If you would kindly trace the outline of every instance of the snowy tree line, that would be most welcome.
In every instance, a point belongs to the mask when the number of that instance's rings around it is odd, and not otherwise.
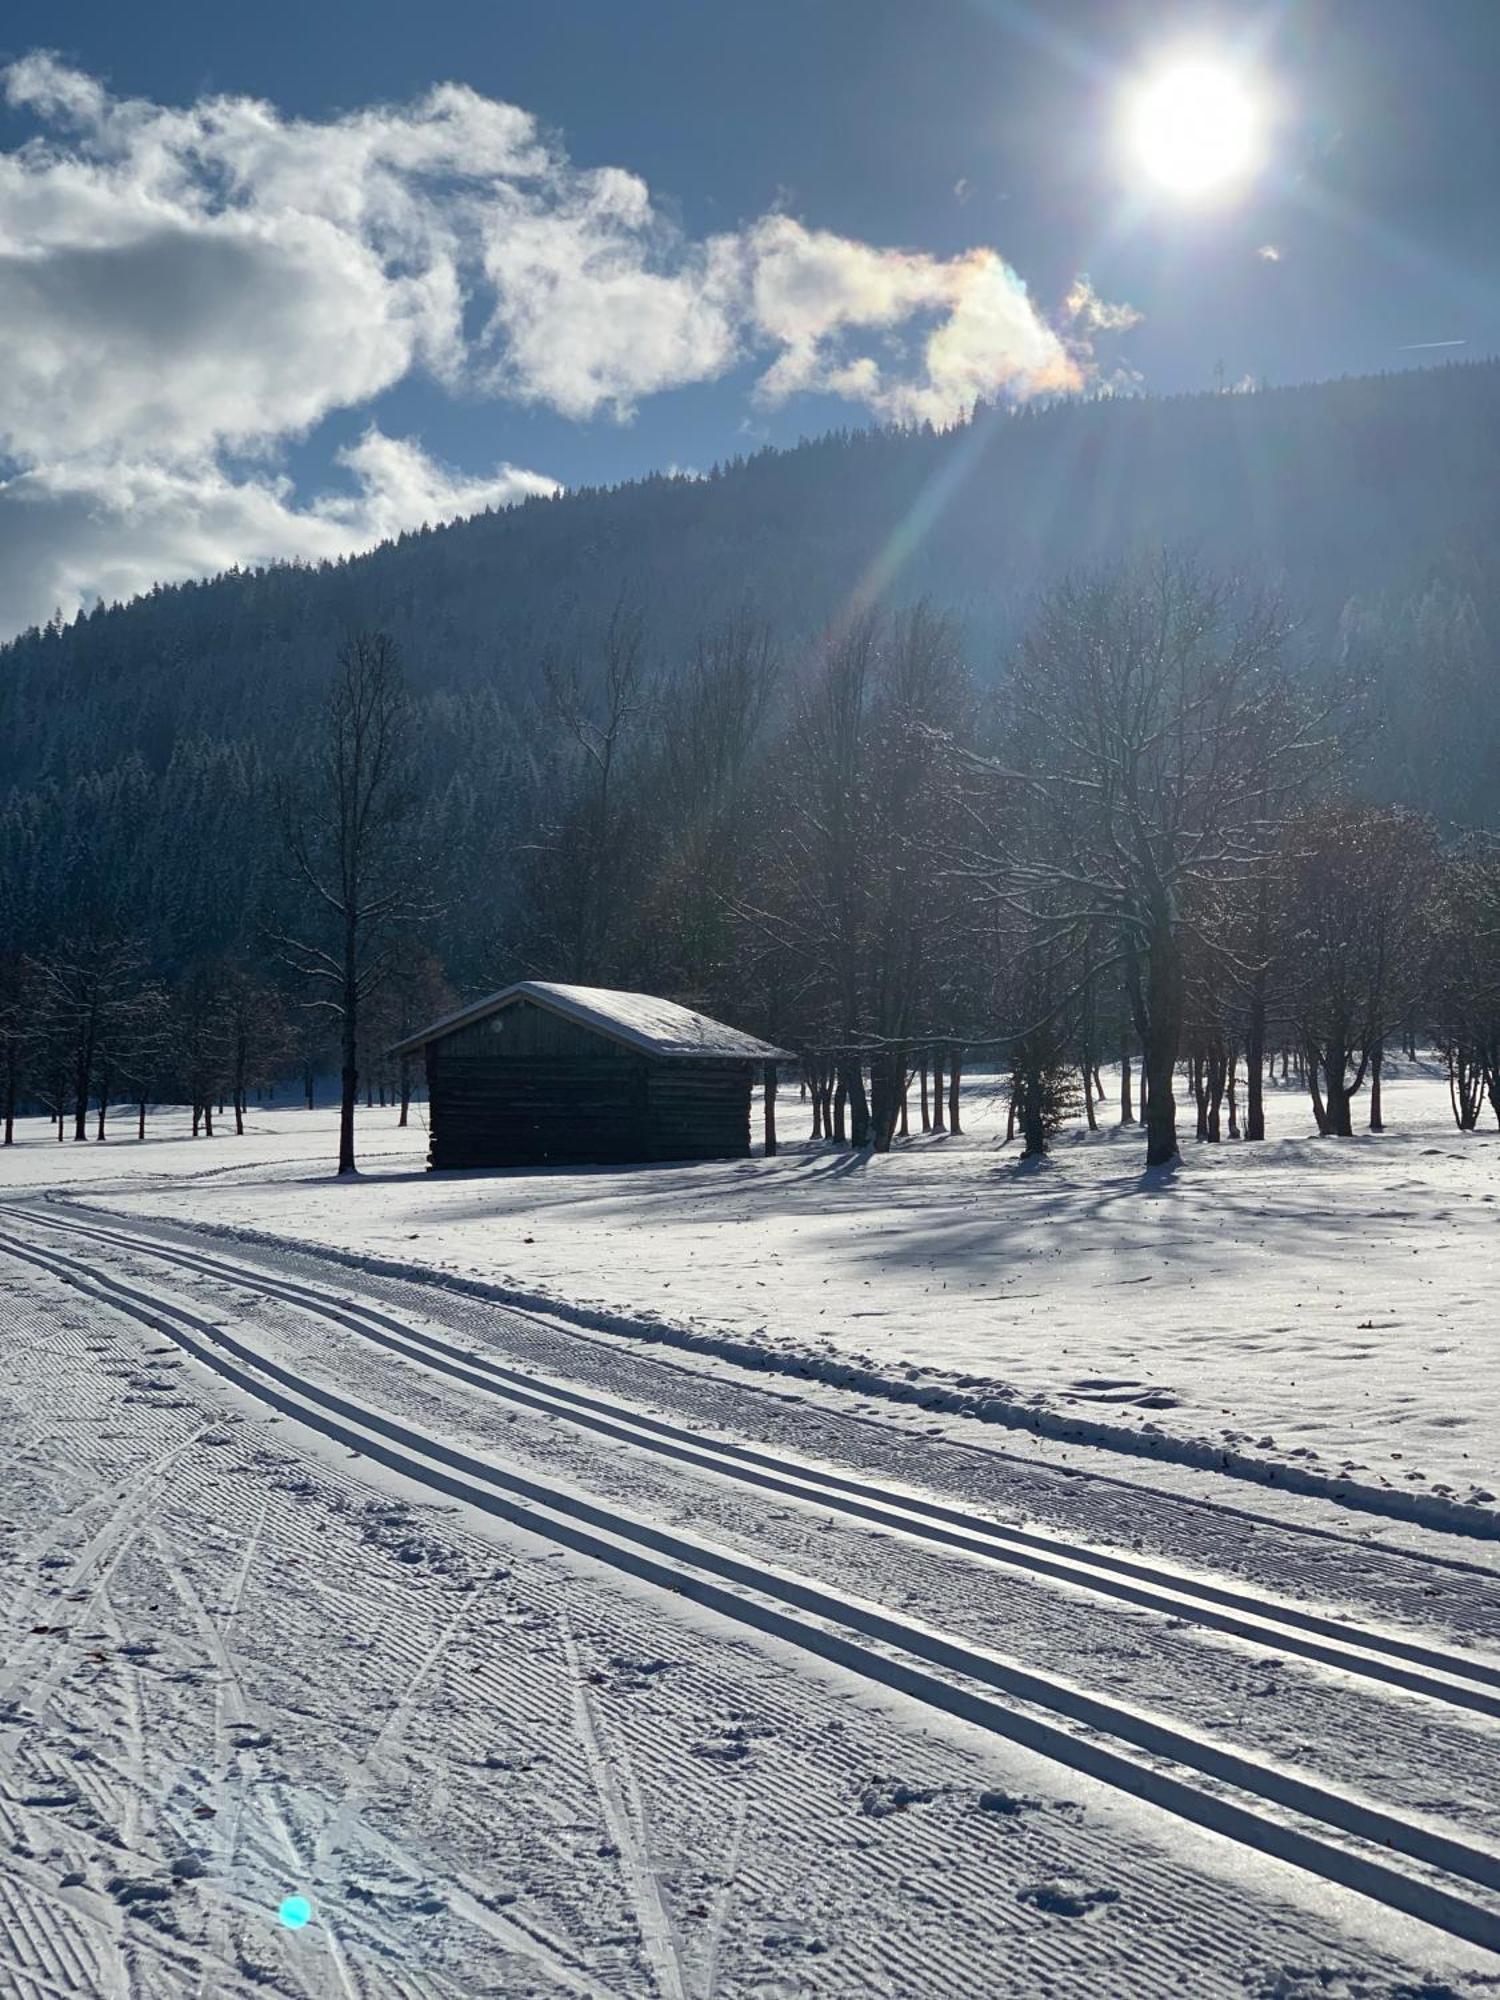
[[[1185,1083],[1198,1137],[1264,1137],[1267,1074],[1296,1065],[1323,1133],[1349,1135],[1359,1099],[1378,1128],[1386,1050],[1431,1040],[1449,1063],[1456,1122],[1471,1129],[1486,1103],[1500,1123],[1500,847],[1440,832],[1427,814],[1363,796],[1368,686],[1292,667],[1290,623],[1276,601],[1168,556],[1064,578],[987,691],[968,667],[958,625],[931,609],[850,611],[802,658],[783,660],[765,628],[743,618],[723,626],[672,673],[653,670],[640,619],[621,607],[595,655],[553,672],[569,743],[523,881],[508,970],[673,993],[804,1052],[815,1133],[883,1150],[911,1126],[913,1090],[925,1130],[960,1117],[957,1077],[965,1056],[1009,1069],[1014,1118],[1031,1153],[1076,1109],[1098,1123],[1104,1062],[1119,1065],[1122,1118],[1143,1123],[1151,1164],[1178,1151],[1177,1091]]]
[[[523,974],[659,992],[723,1015],[801,1052],[815,1135],[884,1150],[910,1129],[958,1126],[964,1062],[1003,1065],[1025,1150],[1038,1154],[1067,1115],[1101,1119],[1104,1064],[1119,1068],[1118,1117],[1143,1124],[1150,1163],[1176,1155],[1182,1090],[1201,1140],[1264,1137],[1267,1076],[1296,1067],[1323,1132],[1350,1134],[1358,1102],[1378,1127],[1386,1050],[1431,1040],[1445,1055],[1460,1127],[1500,1114],[1500,851],[1370,786],[1371,677],[1311,668],[1282,607],[1175,554],[1065,576],[995,672],[976,673],[959,623],[924,603],[897,612],[853,602],[813,645],[788,651],[755,615],[730,616],[675,653],[658,644],[639,593],[622,592],[592,632],[543,650],[531,758],[501,757],[483,730],[435,776],[432,706],[410,696],[390,636],[362,632],[342,645],[321,706],[280,763],[218,767],[215,841],[171,869],[170,788],[101,787],[60,851],[10,812],[0,982],[0,1083],[8,1138],[18,1106],[42,1106],[76,1139],[101,1130],[109,1103],[186,1102],[205,1134],[242,1120],[256,1091],[337,1065],[345,1114],[341,1165],[353,1166],[353,1103],[389,1097],[406,1119],[412,1085],[380,1052],[466,994]]]

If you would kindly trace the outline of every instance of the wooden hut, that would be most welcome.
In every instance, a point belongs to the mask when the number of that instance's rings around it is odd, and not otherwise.
[[[392,1056],[425,1055],[429,1108],[429,1167],[437,1169],[743,1157],[750,1151],[750,1101],[755,1070],[791,1057],[764,1042],[685,1007],[645,994],[523,980],[435,1022],[394,1047]]]

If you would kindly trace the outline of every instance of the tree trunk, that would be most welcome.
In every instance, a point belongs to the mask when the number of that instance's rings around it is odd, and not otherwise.
[[[1024,1085],[1021,1118],[1023,1142],[1023,1158],[1043,1157],[1047,1149],[1047,1136],[1043,1108],[1043,1088],[1040,1074],[1028,1068]]]
[[[1265,1137],[1264,1092],[1264,1069],[1266,1034],[1266,1001],[1263,977],[1258,976],[1251,991],[1246,1031],[1246,1059],[1247,1067],[1245,1136],[1247,1140],[1263,1141]]]
[[[204,1136],[210,1139],[214,1137],[214,1130],[213,1121],[214,1113],[212,1096],[205,1098],[204,1109]]]
[[[1183,999],[1182,968],[1178,941],[1168,916],[1161,915],[1153,927],[1147,979],[1147,1044],[1142,1053],[1147,1141],[1146,1166],[1163,1166],[1179,1157],[1174,1079],[1182,1027]]]
[[[1122,1035],[1120,1059],[1121,1071],[1120,1126],[1131,1126],[1136,1122],[1132,1101],[1132,1074],[1130,1050],[1128,1036]]]
[[[92,1030],[84,1034],[79,1044],[74,1081],[74,1105],[75,1113],[73,1137],[75,1142],[86,1141],[89,1092],[93,1066],[93,1047]]]
[[[895,1080],[889,1052],[880,1052],[872,1059],[870,1080],[871,1096],[871,1138],[875,1153],[889,1153],[897,1115]]]
[[[925,1054],[919,1065],[920,1093],[919,1101],[920,1109],[921,1129],[924,1134],[930,1132],[931,1128],[928,1087],[928,1062]]]
[[[763,1079],[764,1135],[764,1153],[767,1158],[775,1157],[777,1153],[776,1104],[778,1076],[776,1063],[768,1062],[764,1066]],[[405,1122],[404,1082],[402,1122]]]
[[[909,1094],[910,1072],[903,1058],[899,1095],[899,1106],[898,1129],[899,1135],[904,1139],[909,1138],[909,1107],[908,1100]]]
[[[1320,1090],[1319,1081],[1319,1062],[1316,1056],[1310,1054],[1307,1070],[1307,1079],[1315,1120],[1320,1136],[1328,1136],[1330,1131],[1328,1110]]]
[[[109,1080],[101,1077],[97,1098],[97,1113],[96,1140],[103,1142],[106,1137],[106,1127],[107,1109],[110,1095]]]
[[[946,1132],[944,1104],[944,1067],[942,1051],[934,1051],[932,1061],[933,1111],[931,1128],[934,1133],[941,1134]]]
[[[410,1058],[403,1056],[400,1060],[400,1087],[398,1128],[408,1127],[411,1096]]]
[[[950,1055],[949,1108],[949,1130],[954,1135],[961,1135],[962,1129],[960,1117],[961,1101],[961,1050],[955,1046]]]
[[[143,1095],[138,1102],[138,1140],[144,1141],[146,1134],[146,1126],[147,1104]]]
[[[1095,1108],[1094,1079],[1091,1066],[1085,1058],[1081,1066],[1086,1122],[1089,1131],[1095,1132],[1099,1129]]]
[[[856,1061],[840,1065],[849,1106],[849,1140],[854,1149],[860,1149],[871,1142],[871,1113],[865,1086],[862,1061]]]
[[[346,919],[344,940],[341,1033],[341,1093],[339,1151],[337,1172],[340,1177],[352,1175],[357,1171],[355,1153],[355,1118],[359,1083],[357,1057],[358,942],[355,922]]]
[[[1384,1131],[1382,1111],[1383,1042],[1377,1041],[1373,1050],[1370,1063],[1371,1087],[1369,1129],[1374,1132]]]
[[[306,1109],[311,1110],[315,1108],[315,1079],[312,1063],[304,1064],[303,1085]]]
[[[1222,1111],[1228,1065],[1222,1050],[1217,1050],[1209,1056],[1207,1063],[1208,1108],[1207,1115],[1207,1136],[1209,1143],[1222,1143]]]
[[[11,1146],[14,1142],[14,1124],[18,1093],[17,1064],[14,1055],[9,1054],[6,1065],[3,1116],[3,1146]]]

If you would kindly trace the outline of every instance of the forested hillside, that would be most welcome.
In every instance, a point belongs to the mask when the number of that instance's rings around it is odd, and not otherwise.
[[[727,965],[725,867],[703,844],[729,822],[740,847],[775,836],[743,800],[810,753],[797,732],[799,689],[830,622],[848,631],[847,612],[928,604],[942,635],[916,650],[958,676],[938,722],[984,741],[985,705],[1049,586],[1102,560],[1190,549],[1201,572],[1279,593],[1290,615],[1278,647],[1295,679],[1355,689],[1341,717],[1339,791],[1431,814],[1443,838],[1499,818],[1500,706],[1495,699],[1500,633],[1500,363],[1487,363],[1293,389],[982,412],[961,429],[843,433],[713,470],[540,501],[415,535],[340,565],[231,574],[26,634],[0,651],[0,950],[12,965],[38,963],[87,939],[128,941],[133,973],[181,989],[206,964],[285,978],[270,939],[296,900],[276,782],[317,747],[335,658],[352,633],[387,635],[404,666],[413,803],[408,830],[425,870],[418,936],[428,981],[471,993],[515,972],[654,982],[711,1001],[741,980]],[[598,804],[601,754],[614,774],[607,809]]]
[[[293,566],[168,589],[0,649],[0,787],[75,779],[136,753],[159,773],[185,741],[283,743],[326,680],[334,647],[351,628],[384,629],[399,643],[415,691],[523,710],[537,692],[539,660],[602,623],[623,588],[644,607],[652,642],[668,655],[729,612],[749,607],[791,640],[815,630],[859,589],[883,585],[896,603],[924,596],[963,619],[976,666],[983,672],[1040,586],[1080,563],[1154,545],[1191,543],[1208,565],[1283,586],[1320,647],[1333,641],[1350,602],[1382,617],[1433,589],[1488,612],[1500,470],[1500,363],[1487,363],[1250,394],[1107,400],[980,415],[960,430],[846,432],[717,468],[705,479],[657,477],[610,491],[583,491],[405,537],[362,558],[312,569]]]

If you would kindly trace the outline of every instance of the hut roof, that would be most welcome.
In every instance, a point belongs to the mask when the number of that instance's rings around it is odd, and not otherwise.
[[[476,1023],[518,1001],[529,1001],[639,1053],[661,1058],[692,1058],[762,1062],[793,1059],[789,1053],[687,1007],[649,994],[525,979],[439,1019],[389,1050],[394,1057],[413,1053],[433,1041]]]

